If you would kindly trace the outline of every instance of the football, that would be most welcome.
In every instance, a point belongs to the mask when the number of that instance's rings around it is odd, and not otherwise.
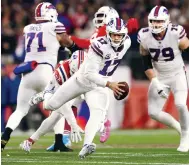
[[[120,100],[124,99],[128,94],[129,92],[129,87],[127,83],[128,82],[119,82],[119,84],[124,84],[124,86],[120,87],[123,91],[124,89],[124,91],[123,95],[119,95],[117,96],[114,94],[115,99]]]

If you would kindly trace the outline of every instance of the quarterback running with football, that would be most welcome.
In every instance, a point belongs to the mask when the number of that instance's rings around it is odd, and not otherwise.
[[[186,36],[185,29],[180,25],[175,25],[170,22],[170,17],[167,8],[163,6],[155,6],[151,11],[148,16],[148,21],[149,27],[141,29],[138,34],[138,41],[140,44],[140,53],[143,59],[144,66],[146,75],[151,82],[149,87],[148,96],[148,112],[151,118],[177,130],[181,137],[180,140],[180,144],[176,151],[185,152],[189,152],[189,114],[188,109],[186,103],[188,92],[187,82],[184,63],[182,57],[182,51],[189,53],[189,40]],[[163,111],[163,107],[171,90],[174,96],[174,101],[179,113],[180,123],[176,120],[169,114]]]
[[[75,36],[70,36],[71,39],[80,47],[84,49],[89,49],[89,47],[92,41],[98,37],[101,37],[106,36],[106,25],[109,19],[112,18],[119,17],[119,15],[115,9],[111,7],[107,6],[102,6],[104,7],[99,8],[97,12],[95,13],[93,21],[95,28],[96,28],[94,33],[93,34],[90,38],[91,39],[82,39]],[[100,135],[100,142],[104,143],[105,142],[106,142],[110,135],[110,133],[111,121],[107,119],[107,116],[104,123],[104,128],[102,131]],[[137,32],[139,25],[138,21],[134,18],[130,18],[127,22],[126,27],[127,25],[128,33],[129,35]],[[63,140],[66,146],[71,144],[70,142],[68,132],[69,134],[69,127],[66,121],[65,124],[65,129],[66,134],[63,135]],[[62,117],[62,121],[61,121],[54,127],[55,132],[59,132],[64,129],[64,124],[60,124],[63,123],[64,123],[64,119]],[[47,150],[52,151],[54,150],[54,144],[51,145],[51,146],[47,148]],[[56,144],[56,140],[55,138],[55,142]]]
[[[48,92],[44,94],[44,98],[48,97],[47,102],[45,98],[43,104],[45,109],[54,111],[70,100],[84,94],[85,99],[89,107],[90,111],[90,117],[85,128],[85,133],[84,144],[82,149],[79,154],[79,158],[84,158],[95,151],[96,145],[92,143],[96,133],[101,128],[106,116],[109,104],[109,93],[111,88],[115,95],[122,95],[123,90],[120,87],[125,85],[114,82],[110,79],[112,75],[120,63],[123,57],[127,51],[131,44],[131,40],[127,34],[127,29],[125,23],[122,19],[118,18],[113,18],[106,24],[106,36],[97,38],[98,39],[93,40],[88,52],[87,58],[76,73],[61,86],[58,88],[54,94]]]

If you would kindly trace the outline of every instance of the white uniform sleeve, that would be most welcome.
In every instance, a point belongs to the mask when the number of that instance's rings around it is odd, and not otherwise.
[[[62,23],[58,22],[56,23],[55,23],[53,28],[54,32],[58,34],[65,33],[66,33],[66,29],[64,25]]]
[[[148,28],[143,28],[138,32],[137,39],[138,43],[142,45],[144,49],[147,49],[147,46],[145,40],[145,33],[147,32]]]
[[[29,26],[25,26],[23,30],[23,33],[24,37],[27,32],[27,27]]]
[[[178,25],[178,33],[177,31],[178,42],[181,42],[179,41],[187,35],[187,33],[185,31],[184,27],[180,25]]]
[[[105,87],[107,83],[107,80],[103,79],[101,75],[99,73],[103,58],[101,57],[103,57],[101,53],[100,49],[93,47],[96,45],[93,45],[89,48],[88,57],[86,60],[85,67],[86,65],[84,76],[90,81],[98,85],[98,86]]]

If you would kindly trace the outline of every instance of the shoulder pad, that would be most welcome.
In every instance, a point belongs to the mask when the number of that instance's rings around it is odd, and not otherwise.
[[[56,33],[62,33],[66,32],[66,28],[65,28],[64,24],[63,24],[59,22],[55,23],[54,22],[54,27],[55,25],[54,30]]]
[[[145,28],[140,29],[139,33],[138,31],[137,40],[140,44],[141,43],[145,37],[146,37],[149,32],[149,28],[147,27]]]
[[[179,40],[186,36],[186,34],[185,30],[183,26],[174,24],[170,24],[169,26],[169,30],[175,35],[178,40]]]
[[[98,37],[100,38],[97,38],[94,40],[93,41],[91,44],[91,47],[94,52],[98,55],[102,57],[103,57],[103,50],[102,52],[103,48],[102,50],[103,45],[104,45],[108,44],[106,40],[102,37]]]

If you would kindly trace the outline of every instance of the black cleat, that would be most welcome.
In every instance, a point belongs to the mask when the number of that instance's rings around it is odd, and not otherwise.
[[[5,147],[8,142],[9,141],[3,140],[1,140],[1,151],[3,151]]]
[[[13,130],[11,128],[7,127],[6,129],[5,127],[5,130],[1,137],[1,151],[3,151],[10,138],[10,136]]]
[[[56,151],[63,152],[73,152],[73,150],[65,146],[63,142],[62,141],[63,135],[61,134],[55,134],[55,142],[54,146],[50,146],[47,150],[47,151],[58,152]]]
[[[58,152],[56,151],[65,152],[73,152],[73,149],[71,149],[67,147],[62,143],[61,144],[57,144],[55,143],[53,152]]]

